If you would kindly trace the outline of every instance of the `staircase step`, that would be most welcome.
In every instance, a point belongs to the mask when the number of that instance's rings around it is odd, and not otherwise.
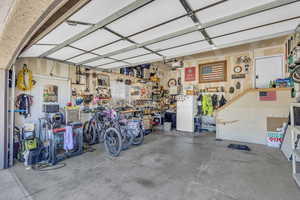
[[[298,185],[300,188],[300,173],[295,173],[297,174],[293,174],[293,177],[295,181]]]
[[[300,149],[296,149],[295,151],[294,149],[294,154],[296,155],[297,159],[296,160],[300,159]]]
[[[298,126],[294,126],[294,130],[298,135],[300,132],[300,127]]]

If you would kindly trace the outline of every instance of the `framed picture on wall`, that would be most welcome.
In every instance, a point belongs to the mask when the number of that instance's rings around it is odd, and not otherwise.
[[[199,83],[221,82],[223,82],[227,80],[227,62],[225,61],[217,61],[219,62],[215,62],[202,64],[199,65]]]
[[[52,102],[58,102],[58,86],[54,85],[45,85],[43,89],[43,102],[47,102],[45,103]]]
[[[195,81],[196,79],[196,67],[187,67],[189,68],[185,68],[184,73],[185,71],[185,81]]]
[[[110,79],[108,75],[100,74],[98,74],[97,78],[98,86],[104,86],[109,87],[110,85]]]

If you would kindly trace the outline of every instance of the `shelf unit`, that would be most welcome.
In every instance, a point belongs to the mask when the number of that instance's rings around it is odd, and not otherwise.
[[[300,134],[300,130],[299,127],[296,127],[294,119],[295,119],[294,107],[295,108],[300,108],[300,103],[292,103],[290,107],[291,127],[292,139],[291,143],[293,152],[292,155],[292,161],[293,177],[295,181],[298,185],[300,188],[300,170],[298,173],[297,170],[297,158],[299,158],[300,156],[300,149],[296,149],[296,145],[295,143],[297,139],[297,135]]]

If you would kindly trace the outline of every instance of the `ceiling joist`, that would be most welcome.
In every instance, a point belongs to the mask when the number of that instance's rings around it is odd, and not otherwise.
[[[84,61],[78,64],[86,64],[100,59],[104,57],[107,57],[125,52],[131,50],[149,45],[155,43],[170,39],[179,36],[189,33],[194,31],[201,30],[205,38],[211,40],[207,34],[208,33],[204,30],[207,28],[219,25],[220,24],[228,22],[235,20],[262,12],[283,6],[294,3],[300,1],[298,0],[278,0],[270,3],[255,7],[236,14],[231,15],[225,18],[221,18],[217,20],[207,23],[201,25],[202,29],[197,25],[184,29],[174,33],[168,34],[164,36],[136,45],[110,53],[109,54],[94,58]]]
[[[124,16],[149,3],[153,1],[154,0],[136,0],[136,1],[125,7],[121,9],[117,12],[102,20],[93,26],[84,31],[65,41],[59,45],[52,49],[46,52],[39,57],[46,57],[51,54],[78,40],[91,33],[97,30],[114,21]]]
[[[115,66],[122,63],[127,66],[140,63],[144,60],[161,60],[171,57],[169,53],[188,49],[188,48],[207,51],[213,49],[217,45],[221,38],[230,36],[255,30],[261,30],[261,28],[271,26],[276,23],[280,24],[289,21],[295,22],[299,17],[295,15],[295,10],[289,15],[283,13],[281,7],[287,8],[289,4],[293,4],[300,9],[300,0],[263,0],[259,2],[249,3],[250,7],[245,6],[238,10],[234,10],[233,6],[235,1],[241,3],[236,0],[215,0],[208,2],[199,2],[196,0],[176,0],[172,16],[168,16],[160,15],[159,23],[155,25],[149,15],[152,15],[154,8],[159,9],[160,0],[126,0],[129,4],[110,15],[97,23],[91,23],[86,20],[69,18],[66,22],[88,27],[74,36],[56,45],[49,46],[45,45],[44,52],[38,57],[43,57],[55,59],[59,58],[69,63],[74,61],[74,64],[79,65],[89,66],[90,63],[94,63],[92,67],[107,65],[101,61],[108,59],[113,62],[106,63],[109,66]],[[151,21],[151,27],[144,27],[144,30],[139,30],[133,27],[137,31],[135,33],[125,34],[129,31],[122,31],[118,25],[121,19],[124,27],[124,20],[131,19],[135,16],[140,16],[141,12]],[[268,16],[266,20],[261,20],[257,25],[249,24],[246,26],[236,27],[239,21],[247,19],[254,15],[254,19],[261,15],[270,16],[268,10],[281,9],[280,14],[274,20],[270,20]],[[223,7],[232,8],[230,11],[224,10],[224,13],[219,13],[214,17],[207,19],[214,10],[219,10]],[[74,54],[63,52],[70,57],[56,56],[63,50],[73,48]],[[167,32],[163,35],[161,30],[164,30],[171,25],[177,23],[177,29],[173,27],[172,31]],[[228,27],[228,24],[233,24],[231,28],[226,28],[226,32],[222,34],[222,25]],[[161,34],[157,34],[154,37],[148,34],[154,32],[159,29]],[[101,38],[103,41],[92,42],[92,38]],[[176,44],[172,46],[172,41],[176,40],[177,38],[181,40],[175,42]],[[269,35],[276,35],[271,30]],[[82,44],[88,39],[88,44]],[[141,19],[137,19],[141,26]],[[111,3],[106,0],[107,6]],[[283,30],[285,33],[291,30]],[[96,0],[91,1],[97,4]],[[134,14],[139,11],[139,15]],[[290,29],[290,25],[285,27]],[[258,37],[263,39],[263,36]],[[36,44],[35,47],[41,44]],[[134,53],[138,50],[139,53]],[[204,47],[198,46],[198,44]]]

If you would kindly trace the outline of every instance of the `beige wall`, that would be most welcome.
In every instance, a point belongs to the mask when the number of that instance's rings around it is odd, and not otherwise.
[[[249,143],[266,144],[267,129],[266,124],[267,117],[288,117],[290,104],[293,100],[291,97],[291,93],[289,89],[284,90],[280,89],[277,90],[277,101],[259,101],[259,89],[256,90],[252,90],[244,95],[233,103],[224,109],[218,112],[216,116],[217,126],[217,132],[216,137],[219,139],[223,139]]]
[[[16,69],[17,71],[21,69],[25,63],[29,69],[35,74],[49,76],[51,71],[54,76],[54,77],[58,77],[69,78],[70,74],[70,70],[71,68],[75,68],[75,66],[67,64],[46,59],[34,58],[21,58],[17,60],[16,65]]]
[[[4,26],[7,20],[7,18],[11,9],[13,8],[14,4],[17,1],[13,0],[1,0],[0,3],[0,36],[4,28]]]
[[[28,94],[33,96],[33,104],[31,107],[31,116],[25,119],[24,117],[16,113],[15,118],[15,123],[18,127],[22,127],[25,122],[33,122],[37,123],[38,118],[43,117],[44,113],[42,112],[43,98],[43,90],[45,85],[54,85],[58,86],[58,101],[62,108],[70,100],[71,92],[71,88],[69,76],[70,75],[69,71],[73,66],[66,64],[50,60],[34,58],[23,58],[17,60],[16,65],[16,75],[23,66],[23,64],[27,64],[27,67],[31,70],[33,74],[33,78],[36,82],[32,89],[29,91],[21,91],[15,88],[15,93],[16,97],[23,93]],[[50,72],[52,72],[54,76],[50,76]]]
[[[184,73],[181,73],[182,81],[183,85],[194,85],[200,89],[211,87],[216,87],[225,86],[225,96],[227,100],[231,99],[244,91],[249,88],[253,88],[254,72],[254,64],[255,58],[260,57],[267,56],[280,55],[284,55],[285,52],[284,45],[287,36],[286,36],[273,39],[251,43],[208,52],[196,54],[179,58],[177,60],[184,60],[184,67],[196,67],[196,81],[184,82]],[[224,61],[225,59],[227,62],[227,82],[205,83],[199,84],[199,73],[198,68],[199,64],[202,64],[219,61]],[[246,79],[231,79],[231,75],[234,74],[233,69],[236,65],[236,59],[241,56],[249,56],[251,59],[250,67],[249,71],[246,75]],[[184,71],[181,69],[173,70],[175,71],[170,70],[172,66],[161,63],[157,63],[163,77],[160,82],[166,90],[168,88],[167,84],[169,80],[173,78],[177,79],[179,74],[178,72],[179,70]],[[228,93],[229,87],[235,86],[237,82],[241,82],[241,89],[235,91],[235,93],[231,94]],[[283,70],[286,72],[285,66],[283,66]]]
[[[200,89],[211,87],[218,87],[223,86],[225,87],[226,97],[229,100],[240,93],[249,88],[253,88],[254,73],[254,61],[256,57],[268,56],[277,55],[284,55],[284,41],[286,37],[282,37],[274,39],[258,42],[253,43],[224,49],[217,50],[213,52],[198,54],[185,58],[184,67],[196,67],[196,81],[188,82],[182,82],[185,84],[190,85],[196,85]],[[202,64],[219,61],[224,61],[225,59],[227,62],[227,82],[207,83],[199,84],[199,73],[198,68],[199,64]],[[241,56],[249,56],[251,59],[250,67],[249,71],[246,75],[246,79],[231,79],[231,75],[234,74],[233,68],[238,65],[236,59]],[[234,92],[236,93],[230,94],[228,92],[230,86],[235,86],[237,82],[241,82],[241,89]]]

